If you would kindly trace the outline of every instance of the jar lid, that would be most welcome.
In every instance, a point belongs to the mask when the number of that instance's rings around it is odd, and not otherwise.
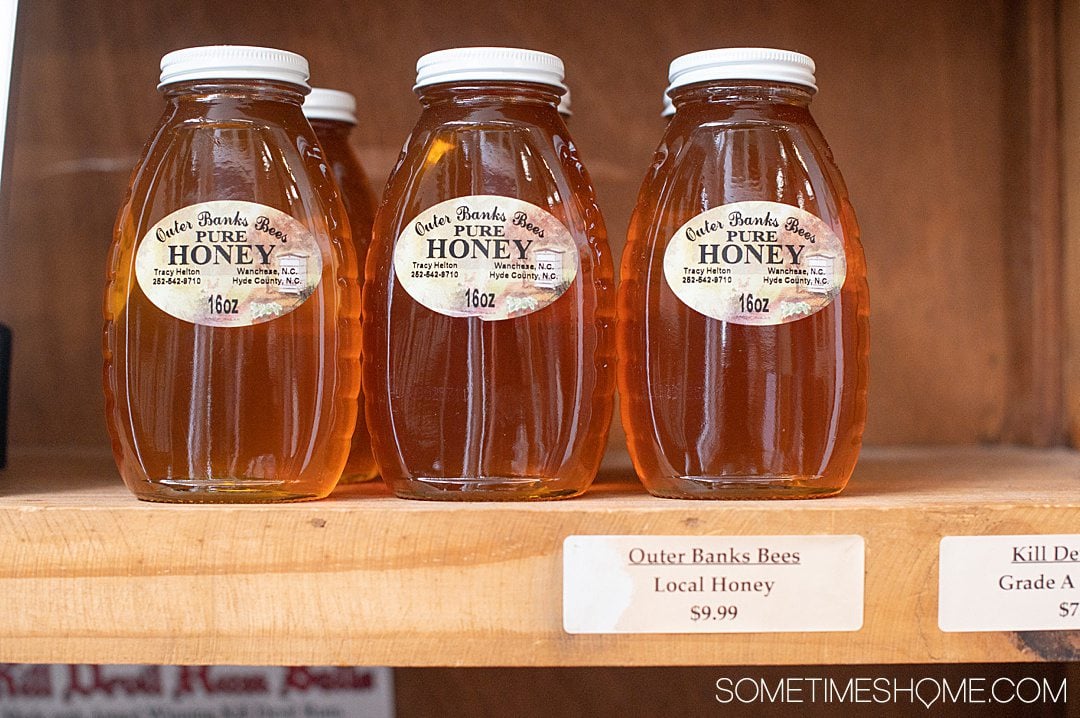
[[[566,118],[572,117],[571,102],[571,93],[568,87],[565,91],[561,98],[557,109],[560,115]]]
[[[426,54],[417,60],[417,77],[414,89],[441,83],[467,81],[512,81],[529,82],[549,85],[565,90],[564,80],[565,72],[563,61],[553,54],[525,49],[499,47],[468,47],[443,50]]]
[[[680,56],[671,62],[669,72],[670,90],[695,83],[719,80],[757,80],[779,82],[800,85],[816,91],[815,74],[815,62],[805,54],[785,50],[765,48],[724,48],[696,52]]]
[[[187,48],[170,52],[163,56],[160,64],[161,72],[158,88],[175,83],[196,80],[240,79],[280,81],[296,85],[308,90],[309,62],[299,54],[277,49],[249,46],[218,45]]]
[[[317,119],[344,122],[349,124],[356,125],[356,99],[352,94],[342,91],[325,88],[314,87],[306,97],[302,107],[304,115],[309,119]]]

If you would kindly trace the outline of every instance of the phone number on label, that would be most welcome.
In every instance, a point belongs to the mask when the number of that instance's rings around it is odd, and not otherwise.
[[[157,277],[153,279],[153,285],[201,285],[201,277]]]
[[[449,278],[454,279],[459,278],[459,270],[415,270],[411,272],[411,278],[423,278],[438,279]]]
[[[682,284],[698,284],[733,283],[733,278],[730,276],[682,276]]]

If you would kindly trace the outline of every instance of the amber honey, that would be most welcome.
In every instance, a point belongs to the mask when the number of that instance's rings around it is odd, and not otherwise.
[[[557,109],[561,89],[562,63],[548,54],[490,48],[438,52],[421,59],[418,93],[424,110],[391,177],[375,223],[364,292],[364,386],[374,450],[382,476],[399,496],[430,499],[487,500],[555,498],[582,493],[595,476],[605,445],[614,396],[613,270],[604,227],[591,184]]]
[[[812,61],[792,53],[730,51],[718,58],[702,53],[682,71],[695,74],[671,90],[675,111],[640,192],[630,226],[621,272],[618,341],[622,417],[636,471],[649,491],[660,496],[695,498],[803,498],[836,494],[846,485],[858,457],[865,418],[868,375],[868,288],[858,225],[843,181],[826,142],[808,110],[813,91]],[[769,72],[769,61],[805,63],[789,77]]]
[[[309,120],[322,147],[332,174],[336,181],[348,218],[361,277],[370,242],[376,204],[375,198],[360,160],[350,141],[350,135],[356,124],[354,97],[348,93],[320,88],[314,88],[305,100],[304,113]],[[349,456],[342,474],[341,483],[359,482],[375,478],[378,472],[372,452],[363,406],[364,401],[362,392],[359,397],[356,427],[353,434]]]
[[[348,227],[331,178],[323,172],[320,150],[300,107],[306,88],[306,61],[290,54],[254,48],[194,48],[174,60],[196,66],[195,77],[166,72],[170,55],[163,60],[164,115],[133,175],[130,191],[119,213],[109,261],[105,298],[104,369],[107,420],[117,464],[126,483],[140,499],[191,502],[278,501],[316,498],[330,493],[344,466],[355,421],[359,346],[357,270]],[[251,77],[250,66],[264,61],[272,65],[264,77]]]

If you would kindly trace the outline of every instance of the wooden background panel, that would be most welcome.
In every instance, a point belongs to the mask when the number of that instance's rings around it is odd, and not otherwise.
[[[1063,303],[1067,336],[1065,368],[1065,408],[1070,439],[1074,445],[1080,444],[1080,3],[1066,2],[1062,4],[1058,38],[1061,45],[1061,84],[1063,92],[1061,111],[1061,150],[1063,233],[1066,240],[1062,261],[1064,272]]]
[[[1066,437],[1063,394],[1064,324],[1062,255],[1066,245],[1062,231],[1062,215],[1059,96],[1063,92],[1058,77],[1064,61],[1059,52],[1057,25],[1062,8],[1053,0],[1008,3],[1006,22],[1010,30],[1004,42],[1006,66],[1014,68],[1003,103],[1008,126],[1004,148],[1004,254],[1009,273],[1006,311],[1008,358],[1007,414],[1003,436],[1004,440],[1044,446],[1063,443]]]
[[[846,176],[860,219],[871,272],[873,365],[868,442],[989,442],[1002,438],[1010,351],[1006,300],[1017,277],[1006,260],[1004,222],[1006,121],[1005,2],[904,3],[792,0],[753,3],[671,0],[662,9],[633,1],[512,3],[484,1],[274,2],[37,0],[20,8],[21,65],[15,100],[11,208],[0,248],[0,315],[17,332],[11,440],[17,445],[104,444],[100,379],[100,287],[113,218],[139,150],[155,124],[162,103],[155,90],[159,56],[181,46],[224,42],[266,44],[299,51],[312,60],[314,82],[357,93],[362,121],[354,137],[376,185],[381,185],[418,113],[411,87],[415,58],[429,50],[463,44],[512,44],[546,49],[564,56],[574,96],[573,132],[597,185],[616,253],[620,252],[634,196],[662,130],[659,108],[668,60],[683,52],[738,43],[782,46],[809,52],[818,62],[821,91],[813,107]]]

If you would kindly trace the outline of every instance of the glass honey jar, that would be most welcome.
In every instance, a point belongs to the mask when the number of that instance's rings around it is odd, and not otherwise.
[[[816,89],[813,60],[799,53],[761,48],[733,48],[692,53],[672,61],[669,91],[675,110],[638,196],[623,257],[618,310],[619,383],[623,421],[636,471],[648,490],[657,496],[691,498],[803,498],[828,496],[844,489],[859,454],[866,413],[868,374],[868,290],[859,230],[843,179],[808,106]]]
[[[557,108],[563,89],[563,62],[550,54],[509,48],[460,48],[431,53],[418,60],[416,90],[423,108],[378,209],[368,262],[364,298],[364,385],[368,422],[380,472],[397,496],[445,500],[510,500],[560,498],[582,493],[595,477],[606,442],[614,394],[614,273],[604,226],[590,181]]]
[[[107,422],[117,465],[126,484],[141,500],[184,502],[255,502],[312,499],[328,495],[343,470],[354,428],[359,377],[359,294],[355,256],[343,207],[300,104],[308,89],[308,62],[297,54],[267,48],[216,46],[178,50],[162,58],[160,88],[166,108],[140,159],[118,217],[108,265],[104,307],[104,376]]]
[[[303,109],[321,145],[327,162],[339,189],[349,223],[361,278],[370,242],[376,204],[375,198],[360,160],[350,141],[350,136],[356,124],[356,99],[352,94],[337,90],[315,87],[305,99]],[[369,480],[377,476],[377,469],[372,452],[363,407],[362,391],[358,399],[358,413],[349,456],[339,483],[344,484]]]

